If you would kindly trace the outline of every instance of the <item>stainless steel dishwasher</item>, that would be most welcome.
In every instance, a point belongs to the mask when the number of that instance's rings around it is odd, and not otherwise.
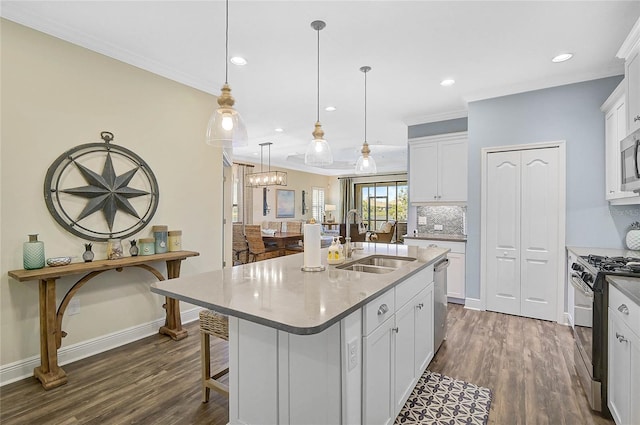
[[[446,258],[434,265],[434,354],[437,352],[446,336],[447,324],[447,269],[449,265],[449,260]]]

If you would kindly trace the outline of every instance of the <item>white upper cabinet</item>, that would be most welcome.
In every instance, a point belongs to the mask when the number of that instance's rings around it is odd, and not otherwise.
[[[621,175],[620,142],[626,135],[627,131],[627,120],[625,94],[626,80],[623,80],[605,102],[601,108],[605,115],[605,152],[606,160],[605,165],[606,173],[605,198],[613,205],[640,203],[640,197],[636,192],[621,191]]]
[[[639,18],[619,50],[616,56],[625,60],[625,72],[627,123],[627,130],[626,135],[640,128],[640,20]]]
[[[411,203],[467,202],[467,132],[462,132],[415,139],[409,140],[409,195]]]

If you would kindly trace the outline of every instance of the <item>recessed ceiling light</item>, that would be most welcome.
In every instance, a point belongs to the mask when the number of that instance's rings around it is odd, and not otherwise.
[[[275,128],[274,131],[278,132],[282,132],[285,130],[282,128]]]
[[[446,80],[442,80],[440,84],[445,87],[451,86],[455,84],[455,80],[451,79],[444,79]]]
[[[332,106],[327,106],[325,109],[325,111],[330,112],[332,112],[336,110],[336,107]]]
[[[235,56],[230,59],[230,61],[231,63],[238,66],[243,66],[247,64],[247,60],[241,57]]]
[[[573,54],[569,53],[565,53],[555,56],[552,60],[552,62],[557,63],[566,61],[572,58]]]

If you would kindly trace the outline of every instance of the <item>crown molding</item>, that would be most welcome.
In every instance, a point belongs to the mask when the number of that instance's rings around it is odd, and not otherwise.
[[[32,13],[20,7],[19,2],[3,2],[0,10],[0,14],[3,18],[81,47],[117,60],[201,91],[217,96],[214,87],[220,87],[221,83],[215,84],[210,81],[206,81],[193,75],[180,71],[147,57],[136,54],[124,48],[110,43],[47,18]]]
[[[464,110],[451,111],[447,112],[409,117],[404,118],[403,121],[407,126],[410,126],[435,122],[445,121],[455,119],[464,118],[468,117],[468,110],[464,109]]]
[[[640,17],[636,22],[625,40],[618,51],[616,57],[623,59],[628,59],[634,49],[640,47]]]

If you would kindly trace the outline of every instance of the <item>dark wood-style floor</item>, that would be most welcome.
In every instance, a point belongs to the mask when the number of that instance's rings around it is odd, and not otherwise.
[[[20,424],[227,424],[227,399],[212,391],[211,400],[206,405],[201,402],[198,328],[196,322],[186,325],[191,335],[178,343],[158,335],[65,366],[69,381],[66,385],[46,392],[33,377],[0,388],[0,421],[3,425]],[[574,370],[573,359],[573,341],[569,328],[553,323],[488,312],[465,310],[461,306],[450,304],[448,320],[448,337],[430,365],[430,370],[493,389],[493,398],[489,420],[491,424],[552,424],[585,425],[614,423],[591,412]],[[221,361],[226,361],[226,343],[212,338],[212,353],[220,353]]]

